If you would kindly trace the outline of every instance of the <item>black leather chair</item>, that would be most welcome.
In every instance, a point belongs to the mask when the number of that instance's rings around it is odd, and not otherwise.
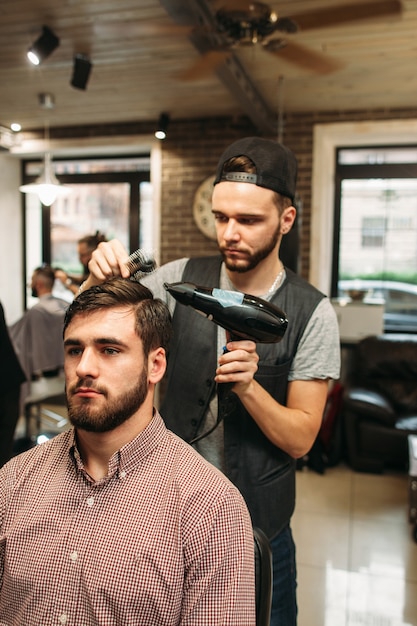
[[[255,563],[256,606],[256,626],[270,626],[272,598],[272,554],[268,538],[262,530],[256,527],[253,529],[254,537]]]
[[[353,470],[380,473],[387,467],[407,471],[409,462],[408,445],[408,434],[417,434],[417,335],[393,334],[367,336],[354,347],[348,380],[346,381],[343,402],[343,417],[345,432],[346,457]]]

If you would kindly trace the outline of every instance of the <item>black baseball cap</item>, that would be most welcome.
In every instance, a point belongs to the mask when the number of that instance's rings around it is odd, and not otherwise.
[[[294,201],[298,167],[296,158],[293,152],[281,143],[258,137],[247,137],[234,142],[224,151],[218,163],[214,185],[222,181],[239,182],[248,182],[274,191]],[[253,162],[256,168],[256,175],[243,172],[222,172],[224,163],[232,157],[246,156]]]

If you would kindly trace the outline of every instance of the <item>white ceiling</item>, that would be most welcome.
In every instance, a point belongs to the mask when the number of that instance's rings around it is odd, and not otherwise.
[[[205,75],[197,70],[197,79],[187,82],[178,76],[201,60],[204,47],[219,47],[225,39],[212,32],[214,11],[223,3],[204,0],[93,0],[3,0],[0,7],[0,125],[6,127],[17,120],[24,129],[41,127],[47,123],[49,127],[155,121],[163,110],[173,119],[249,115],[262,132],[275,125],[278,111],[339,111],[382,108],[411,108],[417,105],[416,43],[417,21],[417,0],[401,0],[402,12],[380,16],[381,0],[375,0],[376,16],[335,26],[308,27],[286,38],[289,43],[286,52],[270,54],[260,44],[228,50],[227,62]],[[345,4],[361,6],[373,0],[279,0],[269,4],[281,16],[296,16],[321,9],[334,9]],[[26,58],[26,50],[41,33],[42,25],[48,25],[60,39],[60,45],[40,67],[31,66]],[[88,55],[94,66],[85,92],[70,86],[73,58],[76,53]],[[317,64],[314,54],[319,54],[321,60],[334,61],[336,69],[326,74],[314,70]],[[39,104],[39,93],[51,93],[56,105],[51,109],[43,109]],[[223,0],[226,6],[248,4],[238,0]],[[298,63],[288,62],[291,51],[298,53]],[[299,45],[307,48],[304,56],[299,54]]]

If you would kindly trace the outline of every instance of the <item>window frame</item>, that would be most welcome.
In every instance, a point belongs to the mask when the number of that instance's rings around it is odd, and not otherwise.
[[[146,169],[116,172],[82,173],[59,173],[58,177],[60,184],[126,183],[130,185],[129,204],[128,231],[129,253],[139,248],[140,234],[140,183],[145,182],[151,182],[151,152],[137,154],[99,155],[54,157],[52,165],[62,162],[75,161],[81,162],[90,161],[119,161],[137,159],[149,159],[149,165]],[[51,227],[51,207],[41,204],[41,263],[51,264],[52,258]],[[27,294],[26,285],[28,281],[26,252],[27,244],[27,207],[26,196],[24,196],[22,204],[23,267],[25,276],[23,288],[23,301],[26,309],[27,303]],[[27,175],[26,170],[28,165],[39,164],[39,170],[43,165],[43,158],[35,157],[22,160],[21,165],[22,178],[23,184],[33,183],[38,175]]]
[[[373,178],[380,179],[384,179],[417,178],[417,163],[413,162],[393,163],[389,164],[385,163],[344,164],[340,163],[339,154],[344,150],[362,150],[366,149],[378,151],[382,150],[405,149],[416,148],[413,144],[408,145],[394,144],[381,145],[339,146],[335,149],[335,181],[334,196],[333,219],[333,232],[331,274],[331,279],[330,292],[332,297],[337,297],[338,293],[339,269],[339,260],[341,213],[342,189],[343,181],[347,179],[360,179],[365,180]]]

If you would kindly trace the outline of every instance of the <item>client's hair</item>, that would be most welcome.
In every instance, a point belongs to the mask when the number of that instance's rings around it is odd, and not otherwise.
[[[129,307],[135,312],[135,330],[142,342],[145,358],[149,353],[149,351],[158,347],[162,347],[167,351],[172,332],[172,322],[168,307],[162,300],[154,298],[152,292],[142,284],[132,280],[119,277],[115,277],[99,285],[90,288],[84,291],[76,297],[67,309],[64,322],[64,333],[75,316],[88,314],[103,309],[124,306]]]

